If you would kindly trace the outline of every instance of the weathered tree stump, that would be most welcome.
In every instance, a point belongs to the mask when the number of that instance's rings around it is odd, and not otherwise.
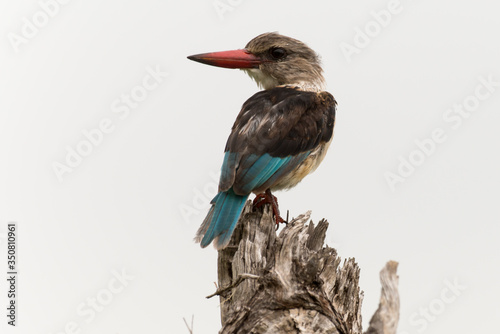
[[[310,333],[355,334],[362,333],[361,310],[363,295],[358,285],[360,269],[353,258],[347,260],[340,266],[341,260],[335,249],[323,245],[328,225],[327,220],[322,220],[316,225],[309,221],[310,211],[293,219],[277,236],[271,210],[266,205],[263,210],[253,211],[251,202],[247,202],[229,245],[218,253],[218,277],[219,289],[211,296],[220,295],[222,328],[219,333],[253,333],[257,334],[272,333]],[[381,272],[382,293],[379,308],[371,319],[369,329],[364,333],[373,334],[395,334],[399,317],[399,296],[397,288],[398,280],[396,273],[398,263],[390,261]]]

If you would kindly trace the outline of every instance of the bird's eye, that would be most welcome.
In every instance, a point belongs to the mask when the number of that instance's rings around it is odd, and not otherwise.
[[[272,48],[269,52],[271,57],[275,60],[283,59],[287,55],[286,50],[282,48],[277,47],[276,48]]]

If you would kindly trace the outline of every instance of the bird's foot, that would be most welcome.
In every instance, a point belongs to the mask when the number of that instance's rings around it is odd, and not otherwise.
[[[289,221],[283,219],[280,215],[280,213],[277,198],[273,195],[269,189],[268,188],[265,192],[257,195],[256,196],[253,202],[254,209],[255,208],[259,208],[263,206],[265,204],[271,204],[276,223],[276,228],[278,228],[279,224],[282,223],[287,224],[288,222]]]

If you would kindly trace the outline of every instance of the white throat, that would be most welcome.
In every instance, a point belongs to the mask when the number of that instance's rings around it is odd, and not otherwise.
[[[325,83],[323,77],[319,76],[317,80],[313,81],[301,81],[294,83],[280,85],[276,79],[269,75],[264,74],[260,69],[255,68],[251,69],[244,69],[245,72],[256,82],[259,87],[266,89],[271,89],[278,86],[291,87],[298,87],[300,90],[316,92],[325,91]]]

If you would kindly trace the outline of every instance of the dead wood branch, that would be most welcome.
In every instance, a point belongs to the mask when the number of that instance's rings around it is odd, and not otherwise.
[[[218,263],[218,277],[219,289],[213,295],[220,295],[222,328],[219,333],[252,333],[256,334],[273,333],[301,333],[362,334],[361,307],[363,295],[359,287],[359,278],[360,270],[354,259],[343,260],[343,265],[335,249],[323,246],[328,226],[327,220],[321,220],[317,226],[310,222],[310,211],[294,219],[277,235],[271,212],[267,206],[262,210],[253,211],[251,203],[247,202],[229,246],[219,252]],[[399,316],[399,297],[397,289],[398,279],[396,275],[397,263],[390,261],[381,272],[382,292],[379,308],[372,318],[367,334],[395,334]]]

